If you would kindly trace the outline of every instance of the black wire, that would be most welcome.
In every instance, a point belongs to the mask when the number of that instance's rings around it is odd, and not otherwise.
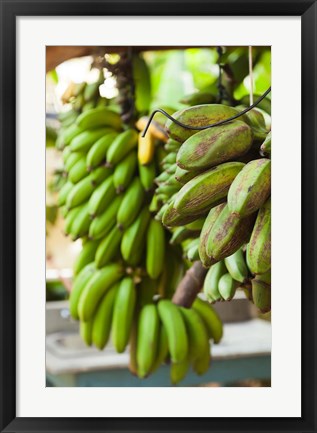
[[[186,129],[193,130],[203,130],[222,125],[236,119],[249,111],[258,105],[271,91],[271,85],[253,104],[242,111],[233,116],[221,121],[209,125],[198,127],[190,126],[183,123],[174,118],[170,115],[164,110],[159,108],[153,111],[142,134],[144,138],[155,114],[159,112],[164,115],[173,122],[178,125]]]

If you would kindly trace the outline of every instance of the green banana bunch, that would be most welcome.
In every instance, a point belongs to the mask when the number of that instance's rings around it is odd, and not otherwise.
[[[112,323],[112,341],[114,346],[118,353],[122,353],[125,349],[129,340],[134,312],[136,301],[136,289],[133,280],[129,277],[124,277],[121,282],[116,295],[114,303]]]

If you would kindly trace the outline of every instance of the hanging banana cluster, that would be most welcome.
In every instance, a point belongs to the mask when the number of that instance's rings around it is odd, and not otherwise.
[[[182,244],[185,257],[191,261],[200,259],[204,267],[210,268],[206,278],[204,290],[209,302],[232,299],[238,286],[242,286],[247,292],[248,296],[262,312],[270,311],[271,223],[271,160],[260,156],[271,156],[271,135],[267,131],[265,121],[261,111],[254,109],[236,120],[197,132],[183,127],[168,120],[166,126],[169,138],[165,146],[171,151],[163,162],[163,172],[155,179],[159,186],[156,191],[156,197],[159,209],[156,218],[172,231],[171,244]],[[204,126],[224,120],[237,114],[242,107],[235,108],[219,104],[195,105],[175,113],[173,117],[190,127]],[[239,269],[237,275],[232,269]]]
[[[74,264],[74,280],[70,298],[70,313],[73,318],[80,321],[80,334],[87,345],[93,345],[102,350],[110,339],[117,352],[122,353],[129,344],[131,372],[142,378],[152,373],[165,361],[171,361],[171,382],[176,383],[184,378],[190,366],[200,375],[210,367],[210,341],[219,342],[222,334],[222,323],[209,304],[197,298],[191,310],[174,305],[170,300],[186,269],[179,246],[169,242],[170,233],[155,217],[151,208],[155,186],[154,180],[158,175],[162,159],[168,157],[160,142],[152,134],[143,139],[134,127],[125,128],[118,113],[105,105],[82,110],[78,110],[72,122],[62,120],[62,127],[59,139],[59,148],[63,150],[63,159],[66,182],[59,194],[59,202],[65,217],[65,233],[74,240],[82,238],[82,249]]]

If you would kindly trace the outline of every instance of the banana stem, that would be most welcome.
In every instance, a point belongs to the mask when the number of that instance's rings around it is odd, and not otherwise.
[[[188,270],[179,284],[172,299],[172,303],[188,308],[190,308],[200,290],[201,290],[207,271],[202,265],[200,261],[196,261],[190,269]]]

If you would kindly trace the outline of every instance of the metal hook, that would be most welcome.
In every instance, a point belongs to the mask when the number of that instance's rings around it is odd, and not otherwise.
[[[170,115],[164,110],[159,108],[153,111],[142,134],[144,138],[153,119],[155,114],[159,112],[165,116],[177,125],[186,129],[193,130],[203,130],[222,125],[234,120],[243,115],[258,105],[271,91],[271,85],[254,103],[242,111],[231,117],[227,119],[208,125],[200,127],[196,127],[187,125],[181,122],[174,118]]]

